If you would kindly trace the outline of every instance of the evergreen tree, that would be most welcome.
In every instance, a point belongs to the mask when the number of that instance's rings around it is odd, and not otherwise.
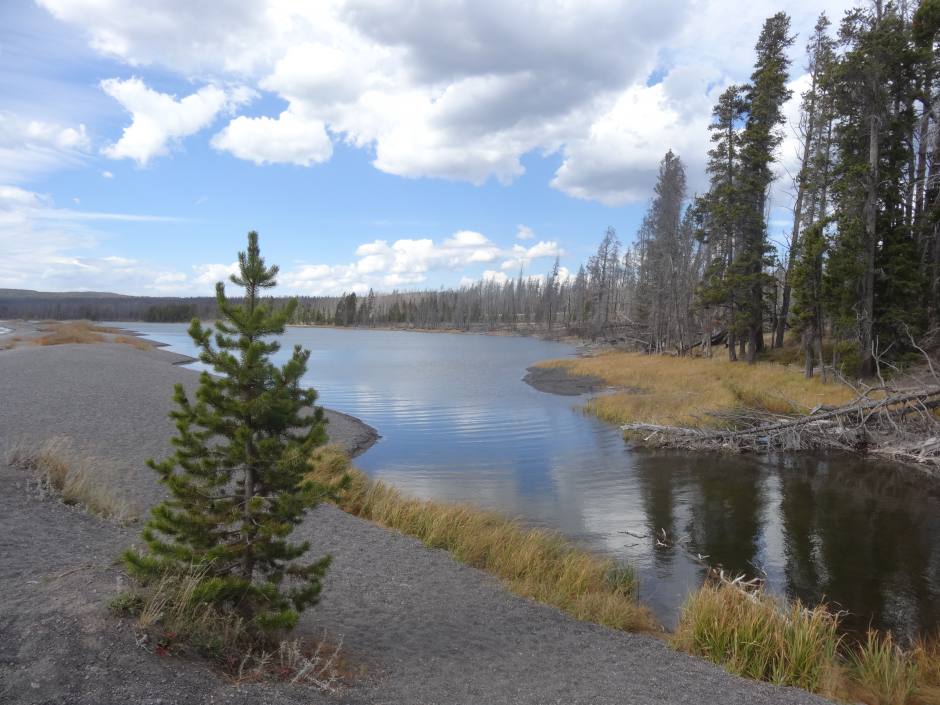
[[[757,352],[763,349],[763,296],[765,281],[764,269],[769,263],[770,246],[767,238],[765,217],[767,192],[773,179],[771,166],[775,160],[775,153],[783,137],[780,127],[784,121],[783,106],[792,93],[787,87],[789,61],[787,51],[795,39],[790,35],[790,18],[781,11],[766,20],[756,46],[757,58],[751,80],[746,92],[747,118],[742,136],[740,193],[742,201],[741,215],[742,247],[737,256],[737,285],[743,292],[742,307],[748,335],[747,361],[753,364]]]
[[[172,497],[155,508],[142,534],[149,550],[144,555],[130,550],[124,556],[130,570],[144,580],[196,567],[206,575],[195,598],[241,614],[253,628],[260,632],[293,627],[301,610],[316,603],[330,557],[307,563],[299,561],[309,548],[308,542],[292,542],[289,535],[305,514],[329,489],[304,480],[309,454],[326,441],[323,409],[315,407],[316,391],[300,386],[310,352],[297,347],[282,368],[270,361],[280,346],[272,337],[281,334],[297,306],[294,298],[276,312],[259,302],[259,293],[276,285],[277,266],[266,267],[259,251],[257,232],[248,233],[248,251],[239,253],[239,273],[230,280],[245,289],[243,306],[227,301],[223,283],[217,283],[216,296],[221,317],[213,332],[194,319],[188,332],[201,350],[200,359],[217,373],[202,372],[194,402],[179,383],[173,396],[178,408],[171,412],[178,434],[171,440],[176,451],[162,462],[149,461]]]
[[[740,298],[735,288],[734,268],[740,245],[741,200],[739,195],[740,155],[741,138],[739,124],[743,118],[745,107],[742,87],[733,84],[723,92],[713,110],[713,120],[710,127],[712,147],[709,151],[707,170],[710,177],[709,193],[700,201],[700,210],[708,216],[703,218],[706,224],[700,233],[709,253],[705,273],[697,292],[698,302],[704,309],[723,309],[727,332],[729,360],[736,360],[735,342],[737,334],[741,332],[741,321],[738,314],[737,302]]]
[[[833,187],[837,229],[827,267],[829,306],[836,334],[852,346],[858,361],[857,372],[861,377],[874,375],[874,348],[880,335],[894,338],[904,325],[917,326],[927,314],[919,304],[925,299],[917,294],[923,289],[910,208],[914,189],[909,188],[910,168],[916,159],[913,136],[916,120],[912,103],[924,55],[915,49],[909,24],[894,6],[875,0],[869,9],[856,9],[845,16],[839,35],[846,49],[836,71],[837,155]]]
[[[811,84],[802,96],[801,115],[798,127],[801,143],[800,170],[796,178],[797,191],[793,209],[793,223],[784,277],[780,314],[777,321],[774,341],[775,347],[782,347],[789,314],[793,271],[796,263],[802,229],[825,217],[826,190],[828,186],[830,139],[832,119],[831,99],[827,91],[827,78],[835,58],[835,45],[829,34],[830,22],[824,12],[818,19],[807,46],[808,63],[807,69]]]

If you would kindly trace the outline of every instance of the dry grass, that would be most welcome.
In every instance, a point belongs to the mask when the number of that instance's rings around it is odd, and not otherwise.
[[[0,350],[8,350],[16,347],[18,343],[22,341],[22,337],[17,335],[0,339]]]
[[[269,641],[250,628],[235,611],[222,611],[197,597],[207,574],[204,568],[193,567],[182,573],[166,573],[160,579],[133,592],[120,594],[109,603],[113,611],[124,616],[136,615],[137,644],[160,655],[181,655],[191,651],[210,658],[230,678],[238,683],[274,680],[283,680],[311,685],[328,692],[336,692],[342,683],[351,681],[352,675],[339,646],[320,641],[291,640]]]
[[[309,477],[319,482],[336,483],[346,475],[347,483],[338,495],[337,504],[350,513],[417,538],[428,546],[447,550],[462,562],[498,576],[516,594],[554,606],[581,620],[629,631],[653,631],[656,625],[648,610],[637,601],[637,578],[631,568],[598,557],[575,547],[557,533],[527,529],[504,517],[468,506],[409,499],[382,482],[372,481],[359,471],[350,468],[348,457],[341,449],[326,446],[311,459],[312,470]]]
[[[818,404],[835,405],[849,402],[854,396],[852,390],[842,385],[824,384],[817,378],[806,380],[800,372],[772,363],[731,363],[724,359],[680,358],[625,352],[610,352],[591,357],[545,361],[538,366],[566,368],[572,375],[601,377],[609,384],[624,390],[593,398],[585,408],[604,420],[615,423],[635,422],[670,425],[705,426],[712,422],[706,413],[744,407],[779,413],[805,413]]]
[[[104,462],[77,451],[71,439],[63,436],[55,436],[39,444],[13,443],[7,455],[7,464],[27,470],[34,474],[40,491],[54,494],[67,504],[83,506],[91,512],[109,520],[121,523],[132,521],[138,513],[132,503],[114,490],[118,474],[116,469]]]
[[[721,665],[733,673],[778,684],[795,686],[830,697],[873,705],[938,705],[940,701],[940,642],[920,641],[907,651],[898,646],[890,634],[869,633],[866,640],[858,645],[845,642],[839,635],[839,618],[821,605],[811,610],[803,607],[798,601],[789,603],[769,596],[762,592],[748,592],[727,584],[707,583],[686,600],[673,641],[677,647]]]
[[[33,340],[34,344],[43,346],[69,344],[90,344],[110,342],[125,344],[138,349],[144,350],[152,348],[151,344],[144,340],[135,336],[128,336],[125,331],[117,328],[96,325],[88,321],[45,321],[40,324],[39,329],[42,334]]]

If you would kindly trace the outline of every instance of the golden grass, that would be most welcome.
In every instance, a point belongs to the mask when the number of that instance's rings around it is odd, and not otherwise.
[[[347,512],[419,539],[428,546],[447,550],[460,561],[499,577],[513,593],[557,607],[578,619],[628,631],[653,631],[656,627],[651,613],[637,601],[637,580],[633,569],[598,557],[576,547],[554,532],[528,529],[505,517],[468,506],[410,499],[382,482],[372,481],[359,471],[350,468],[348,456],[340,449],[328,445],[313,456],[308,479],[335,485],[346,475],[346,484],[338,493],[336,503]]]
[[[868,633],[866,640],[858,645],[845,642],[839,635],[839,618],[822,605],[809,610],[798,603],[774,598],[762,592],[747,592],[727,584],[707,583],[687,598],[673,641],[676,647],[712,661],[739,675],[783,685],[790,685],[838,699],[870,705],[938,705],[940,701],[940,643],[921,640],[907,651],[897,645],[890,634]]]
[[[594,356],[541,362],[538,366],[563,368],[575,376],[595,376],[622,390],[596,397],[587,403],[586,410],[611,423],[633,422],[700,427],[713,423],[707,413],[743,407],[778,413],[805,413],[818,404],[835,405],[849,402],[854,396],[852,390],[842,385],[822,383],[818,378],[806,380],[800,372],[772,363],[731,363],[724,359],[680,358],[628,352],[610,352]]]
[[[96,325],[88,321],[45,321],[40,324],[39,329],[42,334],[33,340],[34,344],[43,346],[69,344],[91,344],[109,342],[125,344],[138,349],[144,350],[152,348],[151,344],[139,337],[126,335],[126,331],[116,328]]]
[[[123,523],[133,520],[137,513],[132,503],[115,491],[117,470],[102,462],[75,450],[72,439],[62,436],[55,436],[37,445],[14,443],[8,452],[7,461],[9,465],[30,471],[36,476],[40,489],[54,493],[67,504],[81,505],[93,513],[112,521]]]
[[[212,659],[228,677],[239,683],[272,680],[283,680],[315,686],[324,691],[335,692],[342,683],[351,681],[352,677],[339,646],[308,640],[272,640],[250,628],[236,610],[222,610],[200,598],[207,574],[205,567],[193,566],[183,572],[167,572],[154,582],[117,595],[109,603],[111,610],[122,617],[135,616],[139,644],[151,648],[160,655],[178,654],[193,650]]]
[[[21,336],[15,335],[0,340],[0,350],[8,350],[16,347],[18,343],[22,341]]]

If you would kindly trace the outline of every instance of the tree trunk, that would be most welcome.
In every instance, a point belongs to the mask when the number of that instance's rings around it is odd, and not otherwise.
[[[864,377],[869,377],[875,374],[872,348],[874,320],[874,287],[877,215],[877,200],[879,173],[879,117],[873,114],[869,118],[870,123],[869,138],[869,158],[865,205],[865,238],[862,264],[864,268],[862,276],[859,316],[859,337],[861,360],[859,374]]]

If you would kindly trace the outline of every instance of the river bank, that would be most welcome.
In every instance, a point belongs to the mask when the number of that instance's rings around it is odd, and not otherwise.
[[[358,682],[337,701],[353,703],[489,703],[598,702],[755,702],[813,703],[824,702],[800,691],[776,688],[736,678],[707,663],[679,654],[655,638],[624,633],[577,621],[553,609],[508,594],[493,577],[457,563],[447,554],[323,505],[298,529],[312,541],[314,554],[330,551],[334,555],[321,606],[305,616],[300,628],[306,633],[342,641],[351,661],[365,670]],[[170,702],[322,702],[326,696],[285,685],[255,685],[236,690],[199,664],[161,658],[134,647],[132,629],[109,616],[105,605],[121,588],[121,577],[111,563],[118,551],[136,538],[138,526],[119,527],[27,492],[24,473],[5,466],[0,471],[0,529],[7,538],[0,604],[5,639],[0,640],[0,700],[17,703],[70,701],[79,703]],[[198,375],[174,364],[172,353],[111,344],[16,348],[0,354],[0,396],[9,402],[0,410],[0,439],[70,435],[81,447],[117,467],[120,487],[145,509],[164,495],[144,459],[164,454],[173,426],[166,416],[172,384],[178,380],[191,389]],[[343,422],[332,419],[331,433]]]

